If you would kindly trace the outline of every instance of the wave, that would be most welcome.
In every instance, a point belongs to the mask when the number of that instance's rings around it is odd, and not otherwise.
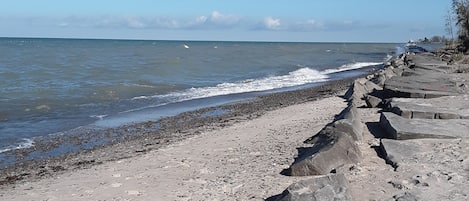
[[[22,149],[29,148],[34,146],[34,141],[31,139],[23,138],[25,139],[21,139],[24,141],[19,144],[20,145],[14,146],[9,146],[2,149],[0,149],[0,153],[9,152],[7,151]]]
[[[171,100],[172,101],[185,101],[189,100],[223,95],[244,93],[251,92],[256,92],[301,85],[310,83],[326,81],[329,77],[314,69],[303,67],[285,75],[277,76],[273,76],[257,79],[249,79],[237,82],[229,83],[222,83],[215,86],[196,88],[192,88],[182,91],[163,95],[147,96],[141,96],[135,97],[131,100],[146,99],[154,99],[154,98]]]
[[[329,74],[358,69],[382,64],[377,62],[358,62],[354,63],[343,65],[338,68],[319,71],[306,66],[298,65],[298,69],[285,75],[264,77],[259,79],[249,79],[237,82],[229,83],[222,83],[215,86],[196,88],[191,88],[183,91],[175,92],[163,95],[145,96],[139,96],[132,98],[132,100],[149,99],[164,99],[173,102],[178,102],[202,98],[225,95],[264,91],[297,86],[326,81],[330,78]]]
[[[382,62],[354,62],[356,63],[347,64],[343,65],[338,68],[332,69],[328,69],[320,72],[326,74],[331,74],[345,71],[358,69],[371,66],[375,66],[383,64]]]

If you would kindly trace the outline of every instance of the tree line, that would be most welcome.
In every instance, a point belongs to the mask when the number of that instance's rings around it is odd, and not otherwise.
[[[454,42],[454,32],[453,27],[455,24],[457,31],[457,41],[458,43],[457,48],[461,51],[468,52],[469,48],[469,0],[452,0],[452,10],[447,12],[446,21],[446,29],[447,33],[451,36]]]

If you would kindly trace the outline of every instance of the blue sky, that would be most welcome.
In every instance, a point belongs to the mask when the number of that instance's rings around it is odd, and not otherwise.
[[[0,11],[0,37],[98,38],[123,39],[181,40],[265,41],[341,42],[399,42],[437,35],[445,35],[444,20],[450,6],[450,0],[385,0],[258,0],[236,0],[231,1],[213,0],[84,0],[77,1],[57,0],[2,0]]]

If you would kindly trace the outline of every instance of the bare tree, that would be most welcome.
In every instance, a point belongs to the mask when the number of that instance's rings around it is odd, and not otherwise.
[[[456,24],[458,28],[458,37],[461,43],[461,50],[465,52],[469,49],[469,0],[453,0],[452,3],[453,12],[455,13]]]
[[[448,44],[451,49],[455,48],[454,47],[454,38],[453,25],[454,27],[453,18],[453,12],[452,14],[451,10],[448,10],[446,15],[445,18],[445,29],[446,31],[451,37],[450,43]]]

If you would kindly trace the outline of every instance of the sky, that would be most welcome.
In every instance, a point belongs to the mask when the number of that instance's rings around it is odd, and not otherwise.
[[[144,0],[77,0],[73,1],[61,0],[2,0],[0,8],[0,37],[83,38],[114,39],[177,40],[240,41],[277,41],[300,42],[403,42],[413,39],[445,35],[445,18],[451,5],[450,0],[292,0]]]

